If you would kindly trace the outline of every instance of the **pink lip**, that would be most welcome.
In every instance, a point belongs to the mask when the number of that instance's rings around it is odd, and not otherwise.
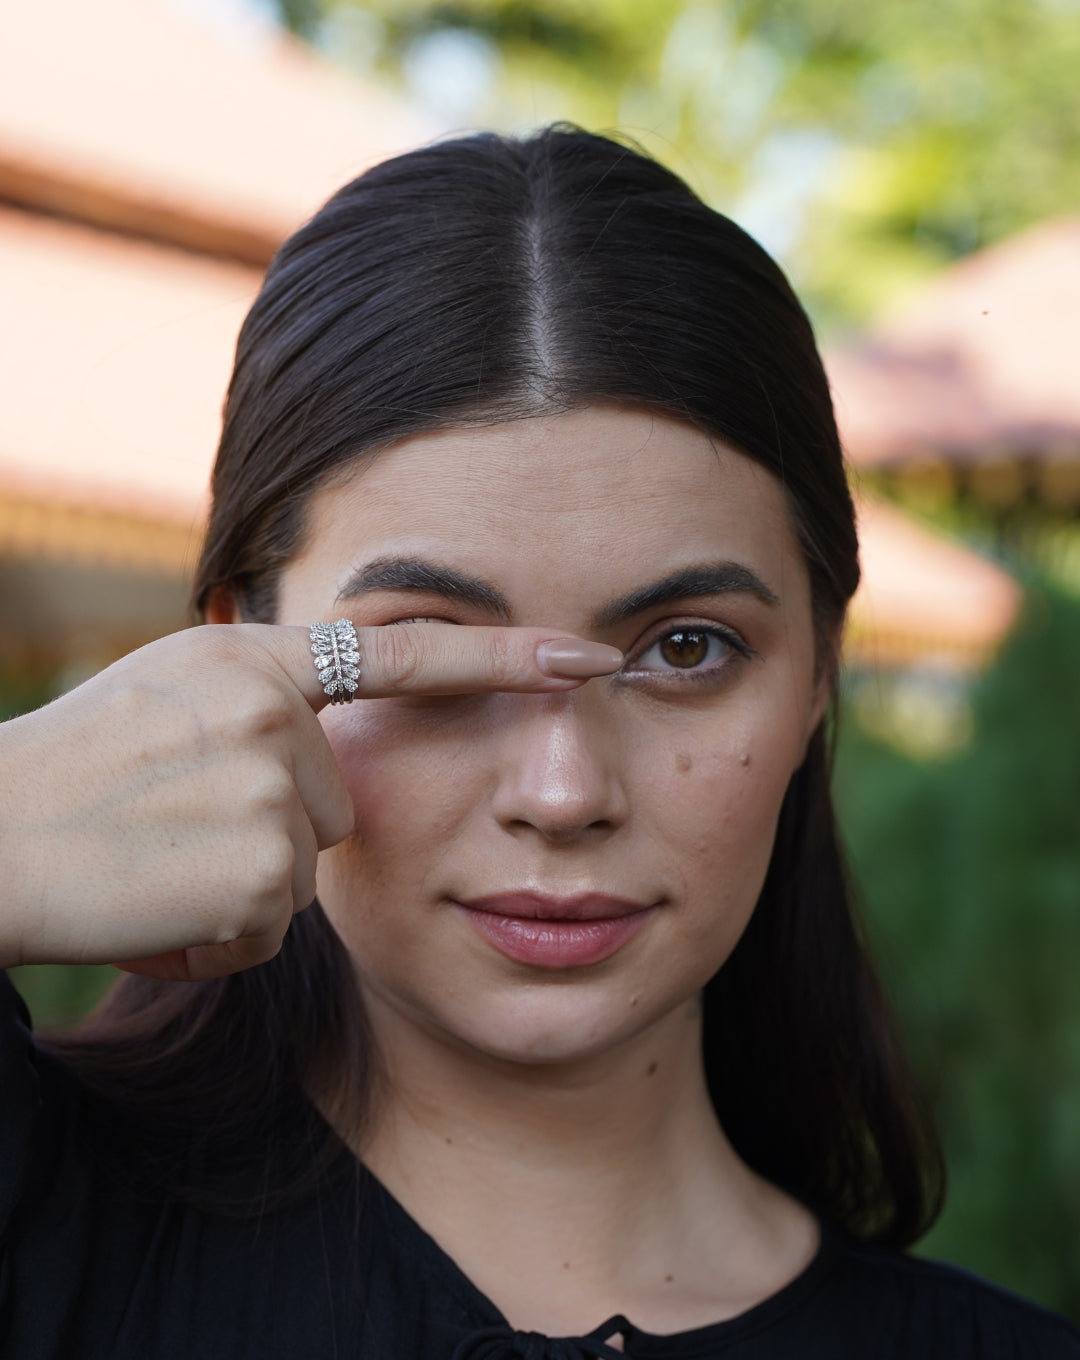
[[[597,894],[583,894],[571,897],[553,897],[530,893],[495,895],[458,904],[475,929],[502,954],[516,961],[542,967],[562,968],[594,964],[611,956],[639,932],[655,909],[623,898]]]

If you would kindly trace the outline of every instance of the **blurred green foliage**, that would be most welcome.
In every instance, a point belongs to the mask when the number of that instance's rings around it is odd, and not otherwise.
[[[119,970],[106,965],[51,965],[29,966],[8,969],[9,975],[29,1007],[37,1031],[74,1024],[90,1012],[120,974]]]
[[[54,697],[54,675],[39,672],[0,666],[0,722],[37,708]]]
[[[1080,1320],[1080,883],[1080,602],[1049,586],[1031,590],[1026,616],[1002,656],[973,691],[974,735],[967,749],[947,759],[916,761],[869,737],[850,719],[841,725],[837,775],[838,804],[866,908],[869,927],[917,1064],[939,1115],[950,1173],[950,1192],[943,1218],[919,1249],[928,1255],[957,1262]],[[92,1006],[117,973],[109,968],[42,967],[13,970],[39,1024],[70,1022]]]
[[[742,0],[416,0],[278,0],[284,19],[355,71],[390,74],[453,126],[491,126],[515,130],[560,118],[629,132],[780,253],[820,320],[862,319],[894,293],[950,260],[1050,215],[1075,210],[1080,201],[1080,0]]]
[[[967,1266],[1080,1320],[1080,644],[1080,602],[1046,586],[1031,592],[1023,624],[973,694],[974,737],[967,749],[949,759],[920,763],[869,739],[851,722],[842,727],[837,776],[838,804],[874,939],[917,1064],[939,1115],[951,1178],[946,1212],[920,1250]]]

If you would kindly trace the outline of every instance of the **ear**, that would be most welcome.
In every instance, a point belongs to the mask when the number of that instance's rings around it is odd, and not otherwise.
[[[234,624],[243,621],[233,590],[228,585],[216,585],[208,593],[204,608],[204,617],[208,624]]]

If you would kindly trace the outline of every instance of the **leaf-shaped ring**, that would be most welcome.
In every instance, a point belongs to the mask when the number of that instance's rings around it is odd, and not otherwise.
[[[343,618],[330,623],[314,622],[310,630],[311,648],[320,682],[331,703],[350,703],[358,687],[360,655],[356,630],[351,621]]]

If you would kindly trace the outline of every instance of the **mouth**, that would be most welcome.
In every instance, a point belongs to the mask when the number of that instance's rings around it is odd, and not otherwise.
[[[656,904],[645,906],[629,899],[601,894],[584,894],[562,897],[525,892],[493,895],[455,903],[480,935],[507,958],[536,967],[557,968],[581,967],[600,962],[614,954],[639,932],[656,910]]]

